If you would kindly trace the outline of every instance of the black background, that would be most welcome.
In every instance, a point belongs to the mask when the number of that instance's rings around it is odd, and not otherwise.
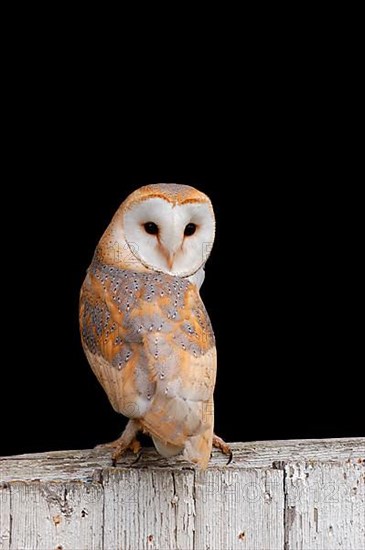
[[[363,286],[359,271],[364,248],[360,238],[361,203],[351,183],[359,180],[351,168],[362,153],[352,134],[353,102],[323,74],[321,63],[310,67],[310,79],[304,80],[302,68],[294,75],[295,63],[282,66],[266,52],[260,60],[220,80],[228,85],[223,97],[213,83],[199,89],[190,73],[172,83],[163,75],[141,73],[144,86],[125,81],[121,90],[110,67],[103,73],[105,58],[81,58],[63,68],[54,56],[51,63],[37,66],[32,57],[8,107],[10,119],[4,151],[9,166],[2,201],[5,226],[2,243],[3,285],[2,310],[4,324],[0,387],[0,455],[72,448],[87,448],[119,436],[126,420],[115,413],[91,371],[81,349],[78,326],[78,297],[81,284],[97,243],[119,204],[134,189],[147,183],[174,182],[193,185],[210,195],[216,211],[217,237],[202,293],[216,333],[219,362],[216,392],[216,432],[228,441],[356,436],[364,435],[362,410],[363,390],[358,378],[363,368],[360,296]]]
[[[242,173],[186,170],[121,172],[114,177],[103,176],[103,164],[95,166],[100,187],[91,189],[89,182],[96,175],[90,167],[79,180],[81,191],[61,185],[68,175],[64,171],[48,198],[32,184],[24,194],[15,221],[24,227],[23,237],[16,241],[5,290],[13,297],[12,311],[15,315],[7,342],[13,351],[10,360],[3,359],[1,412],[2,424],[1,454],[7,454],[69,448],[88,448],[118,436],[126,421],[114,412],[88,366],[80,345],[78,327],[78,299],[79,289],[96,244],[120,202],[134,189],[146,183],[173,181],[194,185],[209,194],[215,207],[218,227],[216,245],[207,266],[207,275],[202,294],[216,331],[219,360],[216,393],[216,431],[227,440],[247,440],[352,436],[361,435],[363,423],[360,413],[360,387],[353,384],[360,370],[357,354],[359,329],[354,318],[356,295],[356,270],[342,230],[341,208],[337,197],[301,182],[284,186],[266,170],[264,187],[257,175],[247,177],[243,165]]]

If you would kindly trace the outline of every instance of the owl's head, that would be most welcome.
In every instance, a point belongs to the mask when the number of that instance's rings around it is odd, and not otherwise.
[[[211,251],[215,235],[215,219],[211,201],[206,195],[190,186],[174,184],[157,184],[143,187],[134,192],[122,203],[100,243],[105,252],[105,247],[114,250],[112,257],[125,267],[137,268],[136,264],[148,269],[182,277],[188,277],[196,273],[205,263]]]

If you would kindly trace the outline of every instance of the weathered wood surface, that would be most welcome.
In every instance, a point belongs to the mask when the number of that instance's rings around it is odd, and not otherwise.
[[[140,461],[136,465],[131,454],[126,455],[116,468],[112,467],[109,452],[102,450],[57,452],[42,454],[0,458],[0,550],[140,550],[144,549],[173,550],[257,550],[365,550],[365,438],[352,439],[245,443],[233,443],[234,461],[227,467],[225,457],[215,451],[207,472],[199,472],[180,459],[168,461],[161,458],[152,450],[145,450]]]

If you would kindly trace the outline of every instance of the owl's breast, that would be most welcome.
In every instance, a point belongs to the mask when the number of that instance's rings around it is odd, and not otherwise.
[[[138,401],[135,416],[144,416],[159,396],[167,400],[182,396],[187,399],[195,394],[204,399],[211,395],[215,380],[215,361],[207,361],[206,357],[215,349],[214,337],[210,321],[195,285],[185,279],[157,273],[143,273],[120,269],[94,261],[84,282],[81,298],[80,317],[82,340],[91,366],[108,395],[115,409],[126,414],[126,405]]]

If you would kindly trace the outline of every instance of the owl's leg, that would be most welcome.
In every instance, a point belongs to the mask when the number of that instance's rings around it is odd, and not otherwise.
[[[113,463],[115,464],[125,451],[129,449],[133,451],[135,454],[139,454],[141,449],[141,445],[136,437],[137,433],[141,430],[141,426],[138,420],[131,419],[128,423],[125,429],[120,437],[116,440],[106,444],[98,446],[100,447],[114,449],[112,456]]]
[[[233,459],[233,455],[232,451],[230,447],[227,443],[225,443],[223,439],[214,434],[213,437],[213,445],[214,447],[219,449],[222,453],[230,457],[228,462],[227,465],[231,463]]]

